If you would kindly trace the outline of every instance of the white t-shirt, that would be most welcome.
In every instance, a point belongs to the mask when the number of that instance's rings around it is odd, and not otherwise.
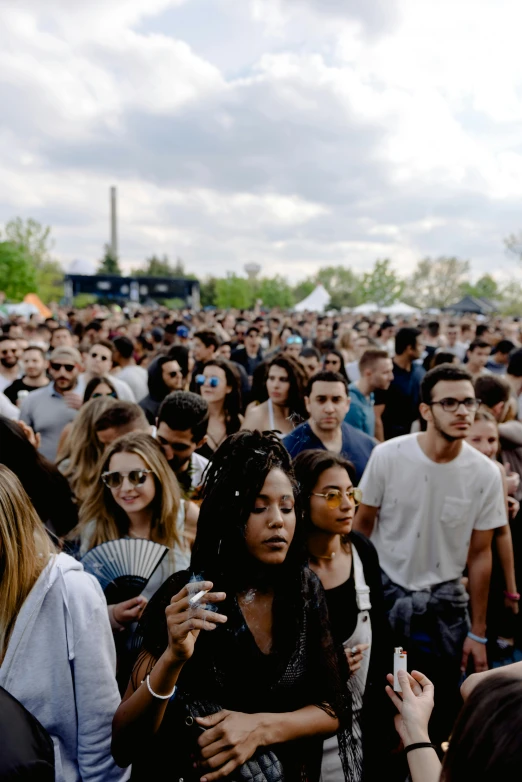
[[[346,364],[346,371],[348,375],[350,382],[356,382],[360,380],[360,376],[359,361],[354,361]]]
[[[209,460],[194,451],[191,457],[190,463],[191,481],[192,488],[196,489],[202,484],[206,470],[209,464]]]
[[[131,389],[137,402],[140,402],[144,397],[148,395],[148,374],[147,370],[140,366],[136,365],[129,365],[121,370],[116,376],[109,375],[110,380],[118,379],[126,383]]]
[[[507,520],[500,472],[495,464],[465,442],[458,457],[449,463],[439,464],[428,458],[418,443],[419,434],[411,434],[389,440],[374,449],[360,483],[363,494],[363,504],[380,508],[371,539],[377,550],[382,568],[391,580],[404,588],[414,591],[428,588],[460,577],[465,568],[472,531],[493,529],[505,525]]]
[[[12,404],[8,397],[6,397],[4,393],[0,391],[0,415],[1,415],[11,420],[18,420],[20,416],[20,411],[18,407]]]

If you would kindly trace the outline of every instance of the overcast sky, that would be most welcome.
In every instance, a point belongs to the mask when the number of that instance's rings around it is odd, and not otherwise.
[[[0,224],[17,215],[35,218],[53,227],[55,253],[67,269],[76,258],[92,268],[109,236],[109,186],[118,186],[120,254],[127,271],[153,252],[182,258],[196,274],[242,272],[245,262],[260,262],[267,274],[282,273],[295,282],[323,265],[344,263],[365,271],[377,257],[388,257],[405,274],[425,255],[451,254],[471,260],[476,274],[489,271],[505,277],[519,268],[504,252],[503,237],[522,228],[522,69],[520,65],[521,2],[514,0],[108,0],[1,0],[0,11]]]

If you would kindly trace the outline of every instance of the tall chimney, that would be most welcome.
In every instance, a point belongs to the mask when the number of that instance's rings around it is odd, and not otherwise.
[[[110,187],[111,216],[111,249],[114,256],[118,258],[117,220],[117,190],[115,186]]]

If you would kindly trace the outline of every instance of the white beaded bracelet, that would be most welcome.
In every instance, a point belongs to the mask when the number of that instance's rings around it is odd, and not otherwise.
[[[176,684],[171,693],[166,695],[161,695],[156,693],[152,688],[150,682],[150,674],[147,674],[145,681],[149,692],[153,697],[162,700],[167,700],[173,697],[176,691]],[[143,685],[143,680],[142,683]]]

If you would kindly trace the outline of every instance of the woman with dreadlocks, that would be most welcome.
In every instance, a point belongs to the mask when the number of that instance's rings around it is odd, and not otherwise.
[[[289,455],[274,433],[239,432],[220,445],[207,474],[190,569],[172,575],[151,600],[140,623],[142,645],[125,697],[115,716],[113,726],[113,755],[121,766],[133,764],[132,780],[162,779],[169,768],[169,778],[191,782],[212,782],[224,778],[263,782],[298,782],[305,777],[312,782],[320,777],[322,738],[337,732],[346,780],[350,780],[350,698],[345,684],[346,675],[331,639],[323,594],[317,577],[305,566],[304,540],[295,481]]]

